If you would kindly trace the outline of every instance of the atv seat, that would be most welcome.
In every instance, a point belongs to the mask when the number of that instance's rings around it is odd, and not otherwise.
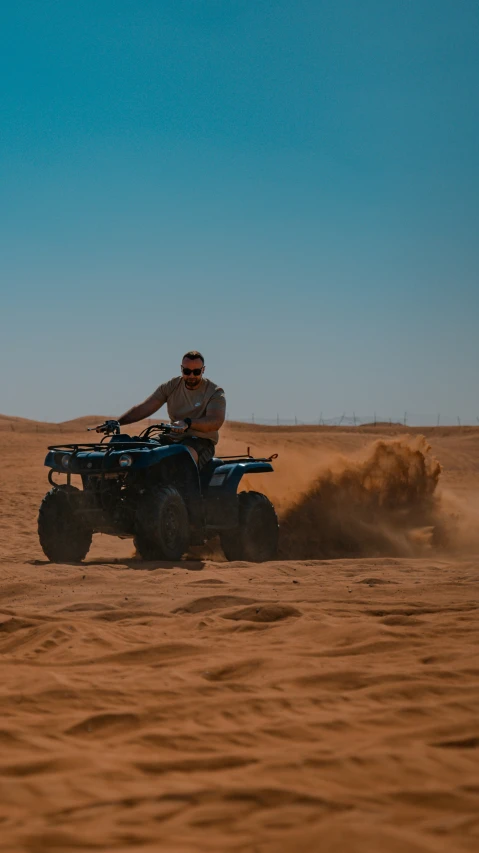
[[[203,489],[207,487],[216,469],[223,464],[223,460],[219,458],[213,457],[202,468],[199,473],[201,485]]]

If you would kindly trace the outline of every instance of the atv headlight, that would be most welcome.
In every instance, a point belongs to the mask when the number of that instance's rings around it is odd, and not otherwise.
[[[61,461],[62,465],[64,468],[68,468],[70,463],[70,454],[64,454],[62,457]]]
[[[133,460],[131,456],[127,454],[123,454],[119,459],[119,466],[123,468],[125,468],[131,466],[133,462]]]

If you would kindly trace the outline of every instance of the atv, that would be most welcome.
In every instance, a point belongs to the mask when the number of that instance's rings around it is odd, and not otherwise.
[[[164,424],[152,424],[137,436],[121,433],[117,421],[108,421],[94,429],[105,433],[100,442],[53,445],[49,447],[44,464],[50,468],[48,478],[52,488],[45,496],[39,509],[38,530],[41,547],[50,561],[57,563],[81,562],[88,553],[95,532],[133,539],[138,553],[145,560],[179,561],[191,545],[200,545],[218,535],[227,560],[266,561],[275,558],[278,540],[278,521],[274,507],[265,495],[252,491],[236,492],[244,474],[271,472],[274,455],[268,458],[253,458],[248,450],[246,455],[211,459],[200,471],[187,447],[173,439],[174,428]],[[81,477],[82,489],[71,484],[73,475]],[[53,477],[60,474],[66,475],[66,483],[59,484]]]

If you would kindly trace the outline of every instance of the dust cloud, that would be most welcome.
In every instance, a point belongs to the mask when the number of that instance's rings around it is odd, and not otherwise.
[[[312,485],[281,514],[281,555],[290,559],[310,559],[370,556],[418,556],[436,550],[452,549],[458,546],[465,532],[459,507],[438,489],[442,467],[431,453],[431,448],[423,436],[376,441],[356,458],[337,457],[317,476]]]

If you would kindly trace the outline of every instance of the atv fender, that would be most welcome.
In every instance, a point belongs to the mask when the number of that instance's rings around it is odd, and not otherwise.
[[[212,476],[206,491],[206,524],[208,529],[217,531],[233,529],[239,525],[239,509],[237,492],[240,481],[245,474],[273,472],[273,466],[267,461],[248,461],[246,462],[226,463],[217,467]]]
[[[117,473],[123,472],[119,465],[119,460],[122,455],[131,455],[134,464],[127,471],[150,468],[163,461],[167,458],[187,454],[191,460],[191,455],[185,446],[180,444],[164,445],[156,448],[136,446],[127,447],[126,442],[120,449],[114,450],[110,449],[113,445],[107,445],[109,451],[105,452],[96,449],[90,450],[80,446],[78,450],[68,455],[66,451],[50,450],[45,459],[45,466],[49,467],[58,472],[68,472],[72,474]],[[70,463],[67,469],[62,465],[62,458],[65,454],[70,456]]]

